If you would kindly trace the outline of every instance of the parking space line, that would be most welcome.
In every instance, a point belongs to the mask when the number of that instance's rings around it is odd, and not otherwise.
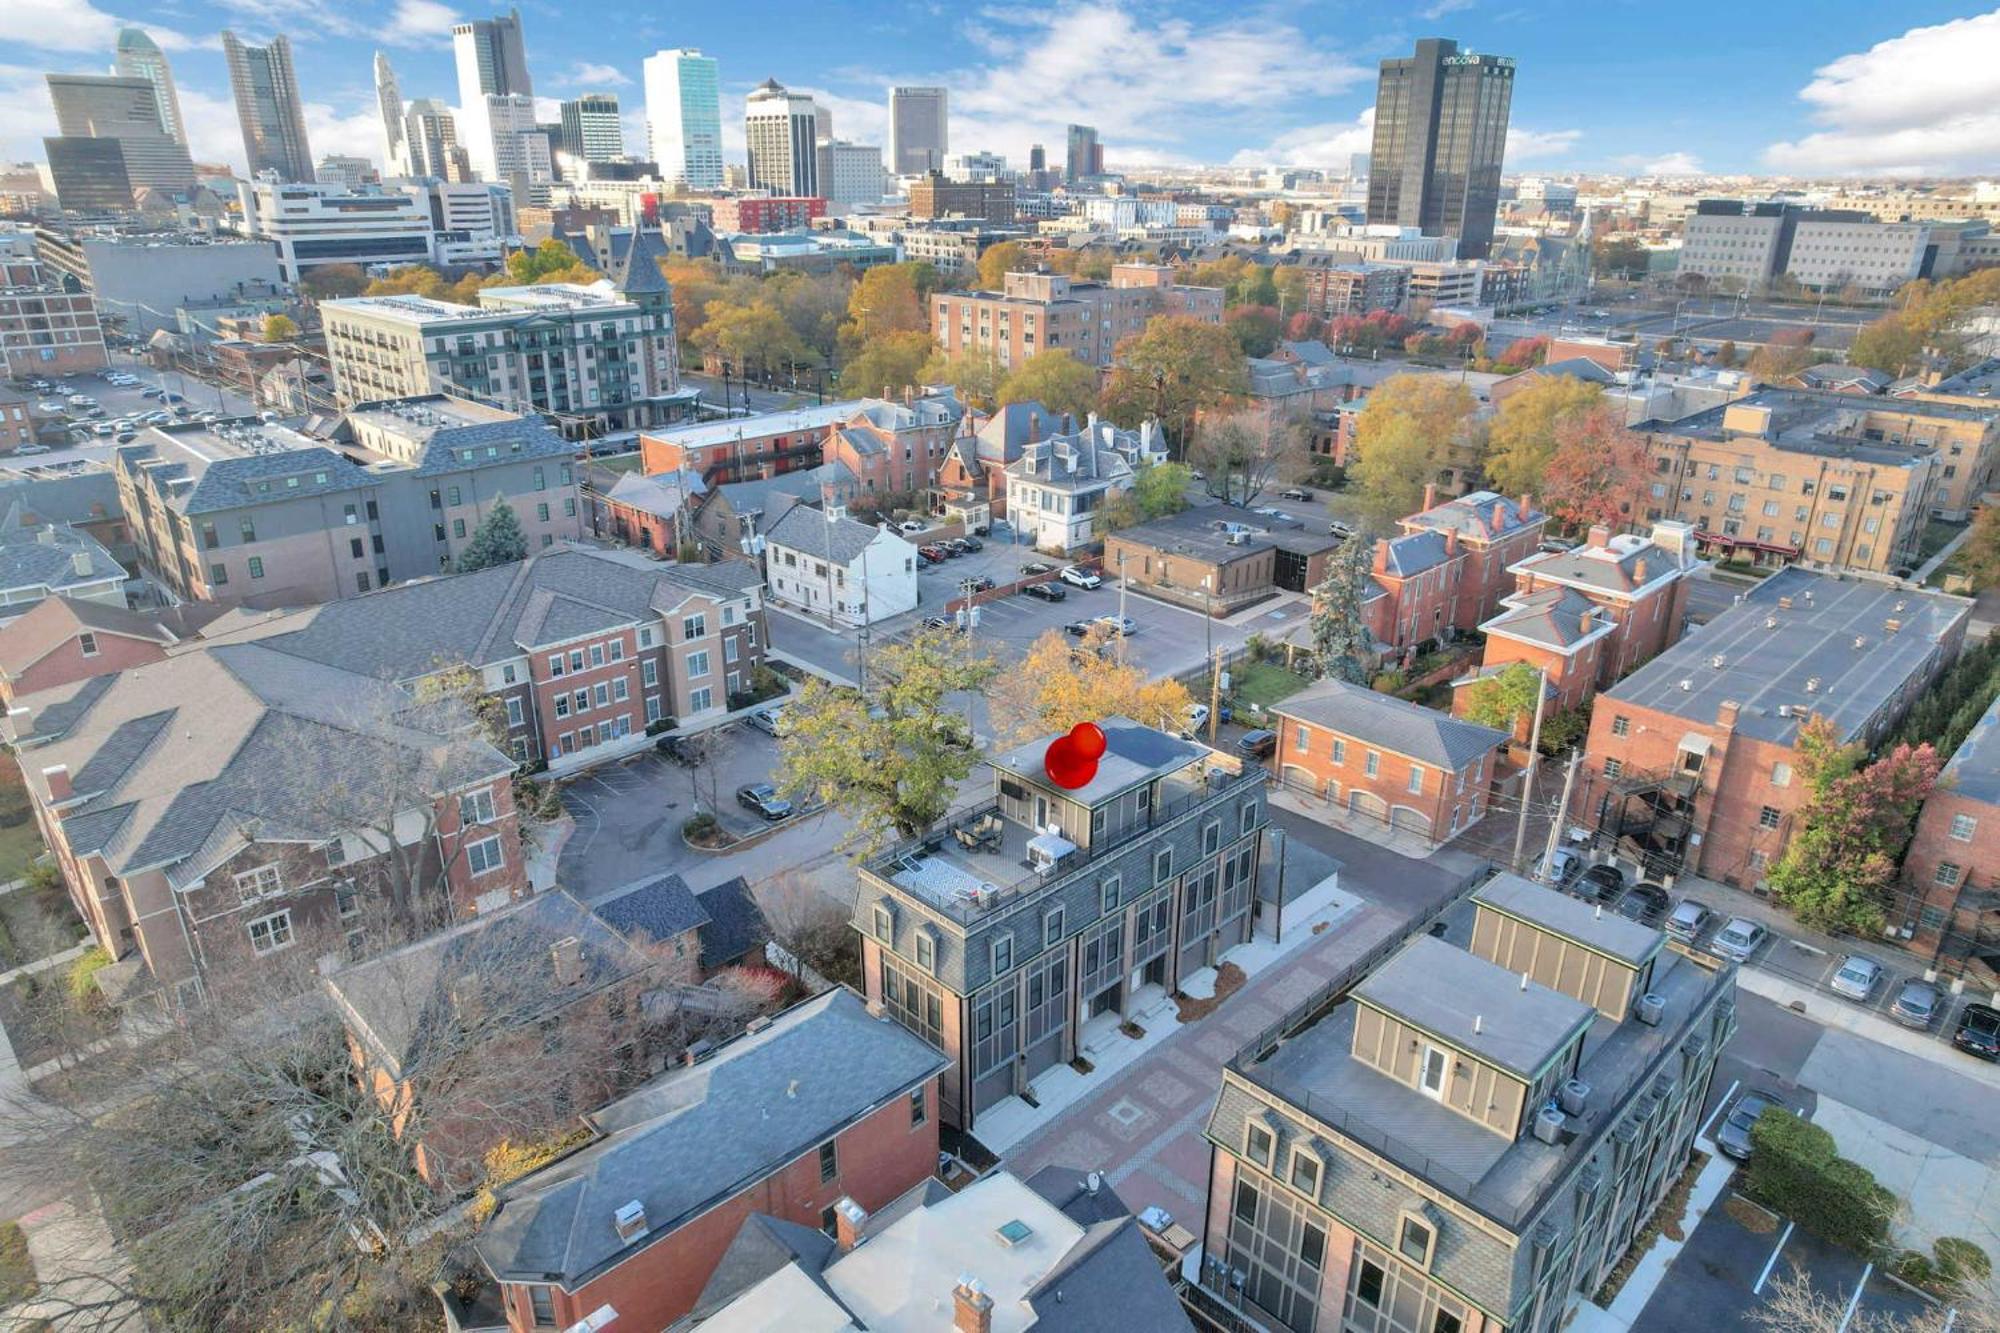
[[[1777,1244],[1772,1252],[1752,1289],[1753,1295],[1760,1294],[1794,1228],[1794,1223],[1788,1220]]]
[[[1854,1317],[1860,1298],[1872,1273],[1873,1265],[1871,1261],[1865,1266],[1854,1292],[1849,1301],[1835,1333],[1845,1333]]]
[[[1716,1107],[1698,1133],[1698,1137],[1707,1138],[1715,1121],[1729,1104],[1730,1100],[1740,1085],[1741,1079],[1733,1081]]]

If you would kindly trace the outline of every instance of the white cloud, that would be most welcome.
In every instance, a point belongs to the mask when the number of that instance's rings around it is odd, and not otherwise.
[[[1418,16],[1425,20],[1436,20],[1452,13],[1472,8],[1476,0],[1435,0],[1437,1],[1419,12]]]
[[[380,165],[383,152],[382,125],[378,108],[371,96],[339,107],[323,102],[308,101],[303,104],[308,137],[315,160],[330,155],[362,157]]]
[[[96,52],[108,60],[120,28],[131,26],[142,27],[164,50],[183,50],[206,44],[174,29],[107,14],[87,0],[9,0],[6,9],[5,31],[9,42],[48,51]]]
[[[1511,126],[1506,136],[1505,161],[1510,165],[1527,160],[1552,158],[1567,155],[1582,136],[1582,131],[1575,129],[1543,131]]]
[[[1349,156],[1371,151],[1375,110],[1372,106],[1364,109],[1352,122],[1329,122],[1298,127],[1282,134],[1267,147],[1239,150],[1231,160],[1231,165],[1252,167],[1272,165],[1344,170]]]
[[[1692,176],[1704,174],[1704,168],[1699,158],[1687,151],[1676,151],[1661,157],[1641,162],[1638,167],[1641,174],[1655,176]]]
[[[2000,10],[1910,31],[1824,65],[1799,95],[1819,128],[1798,139],[1774,143],[1765,150],[1765,161],[1777,169],[1798,174],[1941,174],[1986,171],[2000,165]]]
[[[581,61],[571,66],[567,73],[557,79],[558,85],[588,90],[609,87],[629,86],[634,80],[611,64]]]
[[[379,34],[380,40],[392,45],[421,47],[426,46],[448,46],[452,43],[451,28],[462,19],[451,7],[436,0],[397,0],[393,12]]]

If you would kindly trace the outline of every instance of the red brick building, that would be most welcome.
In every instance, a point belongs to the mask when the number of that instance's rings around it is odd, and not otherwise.
[[[1820,574],[1793,567],[1773,575],[1695,635],[1668,649],[1597,698],[1573,810],[1596,828],[1599,847],[1635,861],[1653,876],[1688,870],[1738,886],[1754,886],[1784,850],[1805,794],[1796,745],[1801,726],[1814,714],[1827,718],[1841,742],[1880,742],[1960,651],[1970,611],[1969,601],[1861,576]]]
[[[1935,791],[1925,803],[1903,863],[1903,881],[1908,891],[1905,914],[1890,924],[1914,931],[1907,947],[1933,959],[1946,975],[1966,974],[1976,984],[1990,989],[2000,985],[1990,960],[2000,949],[2000,703],[1994,704],[1947,761]]]
[[[97,602],[57,596],[45,599],[19,617],[0,626],[0,706],[11,707],[23,697],[47,689],[163,659],[182,636],[166,623],[170,619],[185,633],[203,617],[174,614],[163,617],[125,610]]]
[[[699,476],[691,473],[670,473],[652,477],[631,472],[621,475],[605,491],[591,485],[593,469],[586,469],[585,497],[596,535],[643,548],[664,559],[676,559],[682,541],[692,540],[692,508],[708,490]]]
[[[499,1205],[473,1246],[498,1289],[507,1325],[516,1331],[570,1327],[607,1304],[617,1311],[619,1326],[659,1330],[688,1314],[745,1221],[754,1213],[835,1232],[835,1205],[845,1197],[873,1213],[932,1175],[937,1166],[941,1054],[898,1024],[875,1019],[854,993],[839,988],[803,1002],[685,1068],[673,1071],[583,1118],[596,1135],[587,1144],[499,1190]]]
[[[1279,743],[1272,761],[1284,785],[1319,796],[1347,811],[1440,843],[1470,827],[1484,815],[1496,767],[1496,751],[1508,738],[1503,732],[1331,678],[1318,683],[1274,706]]]
[[[1580,614],[1582,602],[1598,611],[1597,622],[1612,625],[1609,641],[1598,648],[1595,687],[1605,688],[1679,641],[1685,628],[1691,576],[1699,564],[1692,525],[1676,521],[1658,521],[1649,537],[1629,534],[1612,535],[1604,526],[1591,527],[1586,545],[1568,551],[1532,553],[1510,568],[1518,589],[1504,601],[1507,609],[1480,627],[1489,634],[1488,664],[1515,657],[1495,658],[1491,639],[1494,634],[1516,637],[1534,628],[1536,619],[1565,605]]]
[[[1403,533],[1455,533],[1457,550],[1463,555],[1444,622],[1459,630],[1469,631],[1498,610],[1502,598],[1515,588],[1512,566],[1536,552],[1548,519],[1524,496],[1515,501],[1485,489],[1439,503],[1435,485],[1426,487],[1423,509],[1399,521]]]
[[[827,199],[817,196],[746,196],[718,198],[710,203],[713,229],[720,233],[777,233],[809,229],[814,221],[827,215]]]
[[[823,460],[823,446],[828,429],[860,407],[860,400],[847,400],[781,412],[669,427],[640,434],[641,471],[649,476],[686,471],[702,477],[711,487],[732,482],[767,479],[784,473],[818,466]]]
[[[7,378],[23,380],[103,368],[108,362],[106,344],[93,296],[72,277],[47,270],[35,259],[9,256],[0,259],[0,372]]]

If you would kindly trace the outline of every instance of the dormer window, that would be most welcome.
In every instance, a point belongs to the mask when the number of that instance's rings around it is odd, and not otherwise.
[[[1427,1217],[1406,1212],[1400,1216],[1397,1247],[1401,1257],[1420,1268],[1428,1269],[1434,1252],[1436,1237],[1436,1227]]]
[[[1268,1171],[1273,1166],[1275,1150],[1275,1137],[1269,1128],[1253,1121],[1247,1125],[1245,1137],[1245,1157]]]
[[[894,933],[894,909],[890,904],[878,902],[873,908],[872,918],[873,934],[878,941],[885,943],[892,943]]]
[[[1293,1149],[1291,1160],[1290,1183],[1293,1188],[1310,1199],[1318,1199],[1321,1176],[1321,1163],[1315,1154],[1303,1147]]]

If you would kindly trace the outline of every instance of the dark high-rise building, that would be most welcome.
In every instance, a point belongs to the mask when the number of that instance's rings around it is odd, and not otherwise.
[[[133,206],[133,190],[126,166],[122,140],[108,137],[64,136],[43,139],[50,179],[62,209],[82,212],[127,211]]]
[[[1424,233],[1457,236],[1461,258],[1485,258],[1492,240],[1515,71],[1513,58],[1462,52],[1453,40],[1422,39],[1413,57],[1387,60],[1381,63],[1371,152],[1367,212],[1367,222],[1419,227]]]
[[[1073,124],[1067,127],[1066,180],[1074,182],[1085,177],[1101,173],[1102,152],[1096,127]]]
[[[1029,158],[1029,171],[1038,172],[1046,169],[1046,148],[1040,144],[1035,144],[1031,146]]]
[[[221,34],[245,148],[249,176],[254,179],[262,172],[273,171],[281,181],[311,183],[316,178],[290,45],[286,36],[278,35],[266,46],[251,46],[240,41],[226,29]]]

